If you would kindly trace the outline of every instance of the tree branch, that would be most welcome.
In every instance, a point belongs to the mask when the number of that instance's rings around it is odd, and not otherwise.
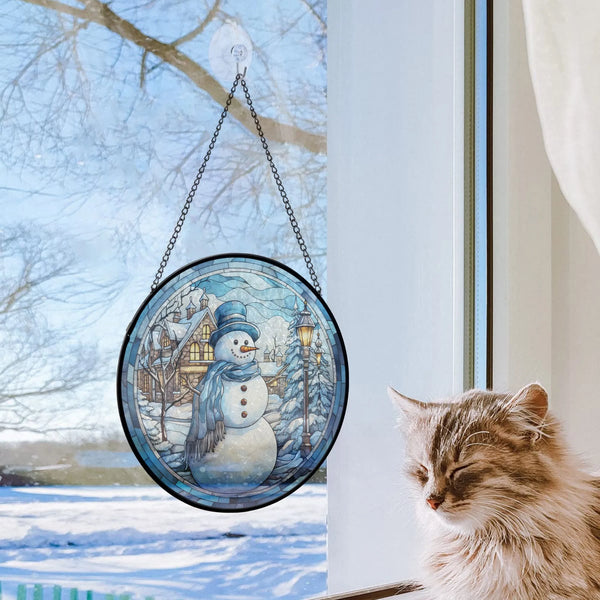
[[[146,61],[148,53],[146,50],[144,50],[142,56],[140,68],[140,88],[143,89],[145,83],[146,71]]]
[[[320,14],[316,11],[314,6],[307,0],[301,0],[301,1],[316,19],[319,23],[324,34],[326,31],[327,27],[326,23]]]
[[[105,3],[98,0],[85,0],[85,8],[80,9],[56,0],[21,0],[28,3],[57,11],[99,24],[170,65],[185,75],[196,85],[205,91],[222,107],[225,103],[228,93],[210,73],[173,44],[167,44],[145,34],[133,24],[119,16]],[[326,140],[325,136],[308,132],[292,125],[283,124],[271,118],[259,116],[265,137],[272,141],[297,145],[317,154],[326,153]],[[255,125],[251,115],[242,102],[234,98],[228,111],[251,133],[256,136]]]
[[[86,20],[91,20],[88,15],[86,9],[77,8],[56,0],[24,0],[27,2],[47,8],[50,8],[56,11],[71,15]]]
[[[219,11],[220,5],[221,0],[216,0],[213,6],[209,12],[206,17],[198,26],[188,33],[174,41],[172,43],[173,46],[178,46],[192,40],[203,32],[206,27],[214,18]]]

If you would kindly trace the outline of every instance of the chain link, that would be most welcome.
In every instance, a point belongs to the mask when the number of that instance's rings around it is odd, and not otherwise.
[[[302,253],[314,287],[318,294],[321,295],[321,288],[310,256],[292,207],[272,157],[259,120],[251,99],[243,74],[238,73],[234,81],[206,153],[189,192],[158,269],[151,287],[153,293],[156,289],[161,279],[182,228],[212,152],[224,121],[228,114],[230,106],[239,83],[241,83],[250,112],[255,124],[257,132],[261,142],[278,190],[300,249]]]
[[[321,288],[309,253],[293,210],[277,169],[275,165],[271,154],[258,117],[253,105],[245,79],[241,78],[241,83],[249,109],[268,162],[276,185],[278,189],[291,226],[303,256],[314,287],[318,294],[321,295]]]
[[[175,245],[195,196],[197,189],[209,160],[224,121],[228,114],[231,103],[238,85],[243,75],[238,73],[233,83],[217,125],[210,142],[206,153],[189,192],[162,259],[151,287],[151,291],[154,292],[158,286],[168,262],[172,251]]]

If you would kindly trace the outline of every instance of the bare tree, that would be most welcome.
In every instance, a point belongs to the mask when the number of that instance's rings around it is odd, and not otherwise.
[[[189,393],[195,393],[194,389],[190,387],[186,379],[180,380],[180,386],[186,389],[175,398],[174,392],[175,382],[179,375],[179,367],[183,352],[176,352],[177,348],[169,346],[168,352],[160,343],[158,351],[154,356],[149,347],[145,352],[142,348],[140,363],[143,372],[147,374],[152,382],[149,393],[150,401],[161,403],[160,419],[161,441],[167,441],[166,418],[168,410],[174,406],[176,402],[182,402]],[[148,346],[152,344],[150,332],[147,342]]]
[[[205,18],[191,31],[169,43],[165,43],[143,32],[131,22],[118,15],[110,8],[109,3],[98,0],[78,0],[79,8],[56,0],[22,0],[25,2],[75,17],[83,23],[73,28],[70,38],[89,23],[97,23],[143,50],[140,71],[140,86],[144,85],[147,72],[147,58],[150,53],[164,63],[170,65],[187,77],[197,86],[205,91],[220,105],[224,104],[228,93],[208,71],[178,48],[202,33],[208,24],[219,12],[220,1],[215,2]],[[262,116],[261,120],[266,137],[274,141],[287,142],[304,147],[309,151],[321,153],[325,151],[326,141],[323,135],[317,134]],[[234,99],[229,112],[245,127],[254,134],[254,123],[251,116],[239,100]]]
[[[82,204],[100,189],[117,212],[136,203],[139,209],[139,226],[122,228],[118,240],[129,260],[136,261],[141,253],[159,254],[162,243],[143,236],[143,221],[157,204],[167,210],[165,237],[198,166],[229,89],[211,75],[205,56],[208,41],[217,26],[229,21],[239,22],[256,35],[253,63],[248,76],[259,117],[320,272],[324,271],[326,111],[325,50],[325,0],[292,0],[271,5],[272,16],[242,14],[229,0],[212,0],[204,5],[190,0],[165,3],[155,1],[105,2],[98,0],[6,0],[4,10],[11,35],[4,40],[6,84],[0,91],[0,110],[8,143],[0,151],[6,163],[35,170],[42,187],[60,185],[73,202]],[[224,239],[244,242],[240,232],[273,257],[302,264],[255,131],[254,124],[241,95],[232,102],[230,115],[202,183],[190,220],[202,226],[202,235],[189,244],[190,253],[196,255],[204,248]],[[289,40],[289,69],[274,68],[281,40]],[[294,69],[299,56],[310,55],[310,68]]]
[[[110,240],[103,243],[114,255],[104,257],[108,266],[122,260],[121,272],[135,273],[154,256],[157,264],[217,121],[230,85],[212,76],[207,53],[210,37],[223,23],[238,22],[252,35],[254,56],[247,78],[256,108],[319,275],[325,271],[326,175],[326,0],[289,0],[269,4],[269,13],[260,12],[261,4],[235,0],[3,0],[0,4],[2,60],[0,64],[0,169],[7,198],[17,197],[33,209],[55,205],[57,218],[69,211],[96,219],[95,208],[101,205],[111,221],[99,220],[97,226]],[[89,319],[95,310],[106,311],[116,296],[119,281],[112,286],[81,280],[76,258],[64,250],[60,236],[44,235],[31,228],[3,232],[1,259],[7,283],[0,290],[0,428],[44,430],[59,428],[63,409],[83,423],[86,401],[97,381],[110,382],[114,357],[103,370],[95,342],[83,326],[64,328],[55,317],[57,307],[77,309]],[[218,251],[257,251],[303,270],[304,266],[243,97],[239,90],[209,163],[171,266]]]
[[[94,384],[104,379],[106,375],[95,344],[89,341],[82,343],[73,340],[74,335],[84,322],[79,310],[84,304],[86,313],[101,304],[96,284],[76,278],[72,270],[73,260],[67,251],[58,247],[52,236],[22,227],[3,230],[0,242],[0,271],[3,277],[0,292],[0,430],[9,430],[44,432],[74,429],[94,429],[98,426],[89,417],[95,406],[88,400]],[[70,326],[52,324],[44,317],[41,308],[50,303],[58,303],[74,313]],[[111,295],[111,290],[103,288],[101,296]]]

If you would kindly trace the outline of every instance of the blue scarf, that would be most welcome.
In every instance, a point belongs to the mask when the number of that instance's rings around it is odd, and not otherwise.
[[[192,419],[185,445],[185,461],[188,466],[190,460],[200,460],[207,452],[213,452],[217,445],[225,436],[224,418],[221,405],[224,388],[223,381],[245,382],[260,374],[260,369],[256,360],[240,366],[227,361],[216,361],[210,365],[205,376],[196,388],[193,398],[192,409]]]

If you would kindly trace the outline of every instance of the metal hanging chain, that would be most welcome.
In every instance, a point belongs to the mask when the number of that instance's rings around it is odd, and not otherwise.
[[[275,165],[266,140],[257,114],[254,108],[246,82],[244,78],[245,70],[243,74],[238,72],[232,86],[206,153],[189,192],[180,215],[163,256],[151,287],[153,293],[156,289],[161,279],[182,228],[212,152],[224,121],[228,114],[230,106],[239,83],[241,83],[249,109],[268,162],[292,228],[307,267],[314,287],[318,294],[321,295],[321,288],[309,253],[293,210],[277,169]]]
[[[234,81],[212,137],[207,151],[189,192],[162,259],[151,287],[152,293],[156,290],[169,260],[171,252],[175,245],[186,218],[209,159],[224,121],[227,116],[229,109],[242,74],[238,73]]]
[[[245,79],[242,76],[241,83],[249,109],[255,123],[256,129],[259,137],[276,184],[289,219],[290,224],[295,235],[300,249],[302,253],[314,287],[318,294],[321,295],[321,288],[308,250],[286,192],[273,160],[258,117],[253,105]]]

